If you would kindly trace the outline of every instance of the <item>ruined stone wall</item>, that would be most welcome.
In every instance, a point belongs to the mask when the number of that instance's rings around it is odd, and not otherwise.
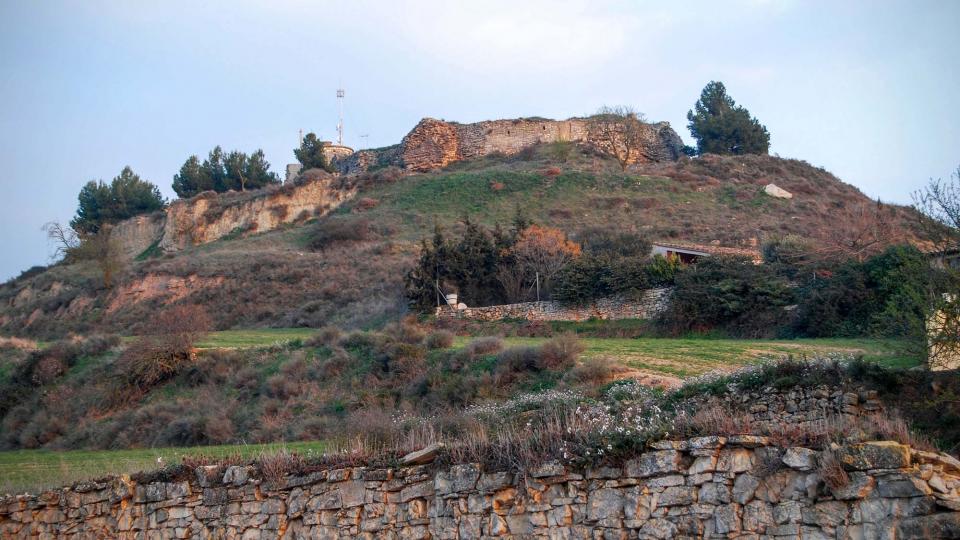
[[[590,319],[651,319],[664,310],[667,306],[671,289],[667,288],[658,288],[645,291],[639,300],[628,300],[621,298],[611,298],[601,299],[584,306],[568,306],[555,301],[530,302],[483,307],[469,307],[465,309],[455,310],[447,305],[436,309],[436,315],[440,318],[459,318],[488,321],[499,320],[508,318],[544,321],[556,320],[561,321],[582,321]]]
[[[849,478],[843,485],[827,483],[819,465],[825,453],[800,447],[780,448],[758,436],[733,436],[657,442],[647,452],[619,466],[578,469],[549,461],[522,474],[484,470],[476,463],[436,470],[423,466],[389,469],[349,468],[270,480],[250,479],[248,467],[201,467],[185,480],[139,484],[128,478],[0,499],[0,538],[342,538],[461,539],[491,537],[518,538],[777,538],[781,539],[866,538],[926,539],[960,537],[960,462],[948,456],[917,451],[893,442],[875,442],[839,447],[833,451]]]
[[[609,153],[610,149],[601,139],[596,131],[596,125],[587,119],[575,118],[560,121],[536,118],[485,121],[467,124],[424,118],[404,137],[398,147],[363,151],[372,155],[342,158],[335,164],[342,174],[362,173],[374,162],[380,166],[393,165],[412,172],[423,172],[438,169],[460,160],[471,159],[495,153],[510,155],[536,144],[563,141],[577,142],[598,151]],[[640,136],[641,142],[639,151],[630,162],[668,161],[680,158],[683,142],[666,122],[645,125]]]

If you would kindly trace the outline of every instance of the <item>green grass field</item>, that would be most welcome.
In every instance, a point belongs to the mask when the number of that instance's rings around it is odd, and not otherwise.
[[[611,338],[581,337],[586,349],[582,357],[584,362],[607,357],[622,365],[648,373],[680,378],[692,376],[711,370],[733,368],[766,358],[790,355],[798,357],[835,352],[862,355],[869,360],[893,367],[910,367],[919,363],[918,359],[903,352],[901,343],[895,340],[847,339],[751,340],[703,338],[670,339],[666,338]],[[143,449],[107,451],[67,451],[29,450],[0,452],[0,494],[33,491],[112,474],[126,474],[158,468],[158,458],[167,464],[178,463],[185,455],[227,456],[237,454],[245,458],[253,458],[262,453],[284,448],[297,452],[322,451],[324,445],[320,442],[295,442],[283,444]],[[310,338],[317,330],[308,328],[234,330],[211,333],[198,345],[202,348],[238,348],[265,347]],[[547,338],[503,338],[508,346],[538,345]],[[453,345],[460,348],[474,338],[458,337]],[[563,330],[584,330],[589,323],[582,323]]]
[[[815,354],[838,353],[861,355],[866,359],[891,367],[911,367],[919,364],[919,359],[903,352],[899,342],[892,340],[856,339],[743,340],[730,339],[614,338],[581,338],[585,346],[584,359],[608,357],[628,367],[649,372],[684,378],[716,369],[732,368],[767,358],[775,358],[791,355],[795,357],[810,356]],[[507,345],[534,345],[543,342],[545,338],[505,338]],[[459,338],[459,343],[465,343],[470,338]]]
[[[765,358],[787,356],[805,356],[828,353],[844,353],[858,355],[890,367],[912,367],[919,364],[919,358],[904,351],[901,343],[896,340],[868,339],[864,338],[842,339],[751,340],[708,338],[608,338],[582,337],[585,347],[585,359],[608,357],[631,368],[683,378],[712,370],[742,365]],[[241,348],[266,346],[310,338],[317,330],[306,328],[233,330],[212,333],[199,344],[200,348]],[[545,338],[525,338],[511,337],[504,340],[509,345],[534,345],[543,342]],[[472,338],[459,337],[456,343],[461,346]]]
[[[93,479],[111,475],[129,474],[156,469],[163,465],[179,463],[184,456],[194,456],[225,457],[238,455],[242,458],[252,459],[263,453],[269,453],[284,449],[301,453],[322,452],[324,448],[323,442],[293,442],[252,445],[234,445],[182,448],[164,448],[98,451],[71,451],[25,450],[0,452],[0,494],[12,494],[26,491],[35,492],[49,488],[68,485],[76,481]]]

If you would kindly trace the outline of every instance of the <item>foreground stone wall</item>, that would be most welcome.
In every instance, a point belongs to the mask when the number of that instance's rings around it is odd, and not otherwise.
[[[459,318],[488,321],[510,318],[543,321],[582,321],[590,319],[649,319],[654,317],[666,308],[671,288],[657,288],[645,291],[639,300],[628,300],[620,298],[608,298],[598,300],[589,305],[581,306],[570,306],[553,301],[530,302],[482,307],[470,307],[456,310],[448,306],[437,307],[436,314],[438,318]]]
[[[425,466],[390,469],[339,469],[267,482],[249,478],[247,467],[197,468],[194,477],[183,481],[137,484],[127,478],[0,500],[0,537],[7,538],[463,538],[501,537],[510,538],[882,538],[911,539],[960,537],[960,462],[947,456],[917,451],[890,441],[838,447],[835,453],[850,479],[843,485],[829,486],[819,468],[824,453],[804,448],[777,448],[760,436],[736,436],[658,442],[646,453],[620,466],[579,470],[551,461],[522,474],[484,470],[474,463],[434,471]]]

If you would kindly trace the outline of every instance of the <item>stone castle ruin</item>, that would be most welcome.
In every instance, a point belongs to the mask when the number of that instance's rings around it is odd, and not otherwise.
[[[346,155],[339,155],[332,160],[340,174],[354,174],[381,167],[395,166],[410,172],[424,172],[444,167],[455,162],[498,153],[511,155],[536,144],[564,141],[577,143],[602,153],[610,153],[609,142],[600,135],[602,125],[592,118],[573,118],[561,121],[539,118],[528,118],[486,121],[468,124],[424,118],[396,145],[378,149],[363,150]],[[682,154],[683,142],[667,122],[643,124],[639,139],[638,157],[633,162],[676,161]]]

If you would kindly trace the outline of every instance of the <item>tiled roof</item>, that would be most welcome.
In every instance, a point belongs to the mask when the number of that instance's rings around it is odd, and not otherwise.
[[[702,252],[714,255],[722,255],[746,257],[756,261],[762,261],[762,256],[760,251],[754,248],[740,248],[706,244],[700,244],[673,242],[653,242],[653,246],[659,246],[670,249],[686,250]]]

